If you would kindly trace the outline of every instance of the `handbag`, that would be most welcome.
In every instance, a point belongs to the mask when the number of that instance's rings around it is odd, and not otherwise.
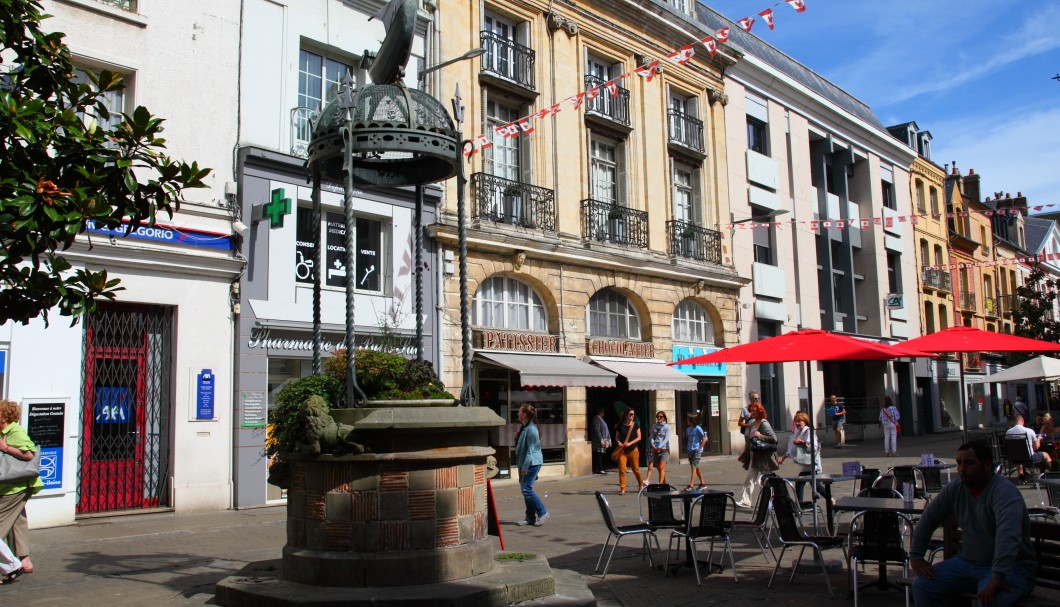
[[[896,423],[895,425],[896,431],[897,434],[901,434],[902,430],[902,427],[900,423]]]
[[[750,440],[750,445],[751,451],[758,452],[775,452],[778,446],[774,443],[766,441],[756,437],[752,437]]]
[[[606,437],[608,438],[601,438],[600,443],[602,448],[606,449],[611,447],[611,441],[610,437]]]
[[[830,406],[826,408],[826,415],[829,417],[834,417],[837,412],[837,408],[832,406]]]
[[[32,459],[28,461],[21,460],[9,454],[4,454],[0,455],[0,483],[10,483],[22,481],[27,481],[38,477],[40,470],[40,449],[37,448]]]
[[[801,465],[812,465],[813,457],[807,445],[803,444],[801,445],[796,445],[796,449],[794,457],[795,463]]]
[[[620,458],[625,452],[625,447],[620,446],[615,448],[612,452],[611,457],[612,461],[618,463]],[[632,433],[633,424],[631,423],[624,442],[628,443]]]

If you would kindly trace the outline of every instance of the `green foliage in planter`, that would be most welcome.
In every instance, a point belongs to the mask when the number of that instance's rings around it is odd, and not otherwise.
[[[271,457],[275,454],[295,451],[297,443],[305,434],[304,419],[300,414],[303,404],[313,395],[321,396],[330,407],[339,402],[343,392],[343,385],[333,377],[326,375],[310,375],[287,384],[277,395],[278,405],[269,412],[269,440],[267,440],[266,454]]]
[[[398,354],[365,349],[358,349],[355,356],[355,366],[358,384],[370,400],[450,399],[454,397],[445,390],[429,362],[424,361],[408,360]],[[333,355],[324,361],[325,373],[344,385],[347,360],[345,350],[336,350]]]

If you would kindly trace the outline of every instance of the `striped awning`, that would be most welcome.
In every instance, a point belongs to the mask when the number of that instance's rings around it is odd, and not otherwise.
[[[663,361],[655,359],[637,359],[593,356],[589,360],[594,364],[614,372],[627,379],[630,390],[643,391],[671,390],[682,391],[690,391],[697,390],[698,384],[697,380],[669,366]]]
[[[519,372],[521,387],[616,387],[616,377],[613,373],[581,361],[570,355],[536,354],[478,351],[475,355],[478,359]]]

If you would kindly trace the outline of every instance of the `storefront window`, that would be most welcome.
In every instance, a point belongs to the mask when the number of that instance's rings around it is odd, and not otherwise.
[[[380,293],[383,289],[384,261],[384,232],[382,222],[366,218],[356,218],[355,242],[357,250],[355,258],[356,267],[351,274],[346,269],[345,220],[341,213],[323,213],[321,233],[324,249],[324,287],[345,288],[348,273],[354,277],[357,290]],[[313,235],[312,209],[299,207],[297,213],[296,238],[296,282],[313,284],[315,274],[313,263],[316,245]]]
[[[606,337],[632,339],[640,339],[639,318],[635,310],[624,295],[614,290],[608,289],[598,293],[591,299],[588,307],[589,327],[589,335],[597,337]]]
[[[267,381],[268,409],[270,416],[273,409],[278,405],[277,394],[290,382],[312,374],[312,361],[307,359],[297,359],[269,358],[268,363],[268,377]],[[272,500],[286,499],[286,492],[279,487],[267,483],[266,492],[266,500]]]
[[[498,464],[502,472],[515,465],[514,452],[515,440],[520,427],[518,416],[519,407],[523,404],[533,405],[537,411],[542,450],[545,463],[561,463],[565,462],[566,425],[563,390],[559,388],[522,388],[519,383],[519,376],[517,372],[491,367],[482,367],[479,371],[479,393],[481,405],[489,407],[506,421],[506,425],[492,430],[490,436],[490,444],[497,449]]]
[[[503,277],[491,277],[483,282],[475,298],[472,313],[472,322],[478,326],[521,330],[546,331],[546,313],[540,298],[529,285],[513,278]]]

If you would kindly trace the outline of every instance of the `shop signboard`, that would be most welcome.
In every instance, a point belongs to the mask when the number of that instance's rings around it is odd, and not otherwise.
[[[710,364],[684,365],[674,365],[673,368],[689,375],[700,376],[707,376],[724,377],[726,374],[726,363],[714,363]],[[713,347],[685,345],[674,344],[672,348],[672,360],[676,361],[683,360],[699,355],[712,353],[719,350],[719,348]]]

